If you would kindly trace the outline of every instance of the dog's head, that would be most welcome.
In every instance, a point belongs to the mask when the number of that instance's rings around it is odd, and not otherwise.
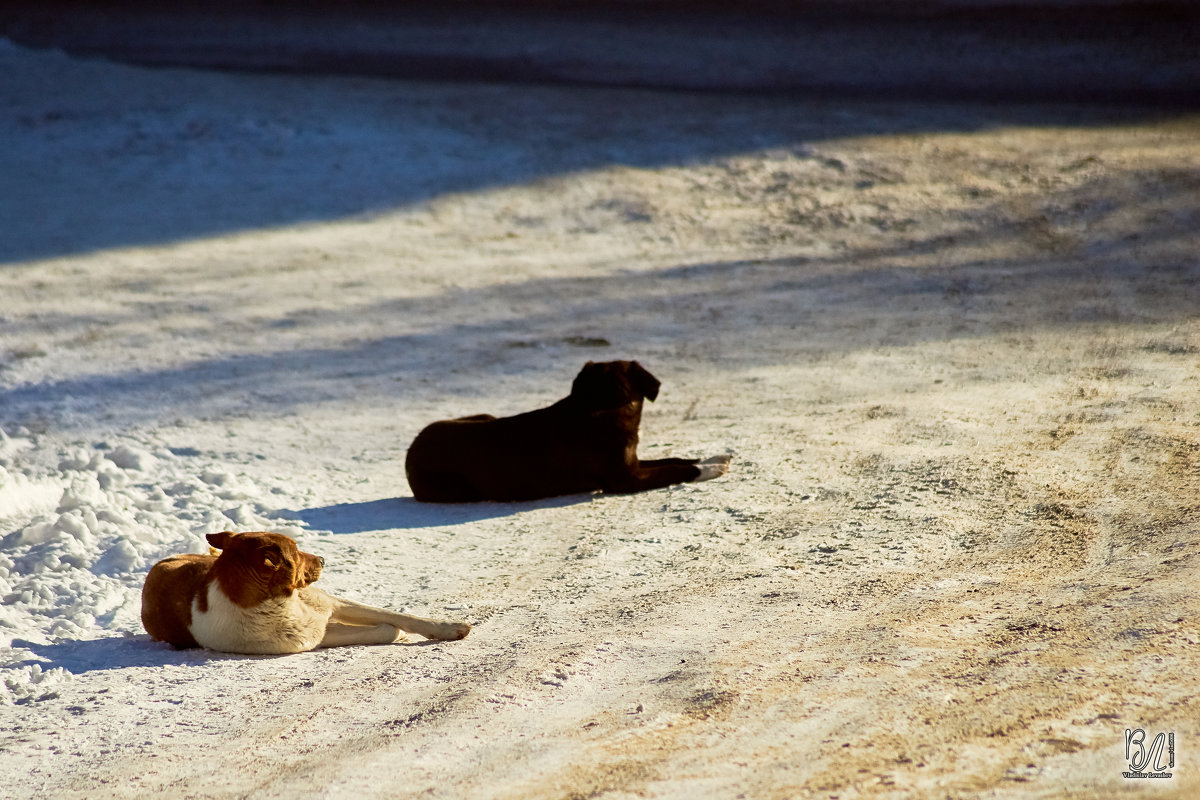
[[[657,398],[660,382],[636,361],[592,362],[588,361],[573,382],[571,395],[587,409],[594,410],[617,408],[644,399],[653,401]]]
[[[287,596],[297,589],[308,586],[319,578],[324,561],[318,556],[300,551],[295,541],[289,537],[278,533],[258,532],[237,533],[226,531],[207,535],[207,539],[211,546],[221,551],[210,572],[219,582],[222,590],[236,604],[247,608],[255,606],[267,599]]]

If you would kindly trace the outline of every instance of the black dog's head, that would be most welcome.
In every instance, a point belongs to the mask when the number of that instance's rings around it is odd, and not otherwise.
[[[655,401],[661,383],[636,361],[592,362],[588,361],[573,382],[571,396],[589,410],[617,408],[644,399]]]

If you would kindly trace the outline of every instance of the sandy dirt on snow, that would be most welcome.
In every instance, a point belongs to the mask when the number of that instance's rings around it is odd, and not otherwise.
[[[211,515],[187,530],[196,549],[206,529],[274,526],[326,558],[325,588],[368,603],[468,619],[476,628],[464,642],[340,649],[271,659],[168,650],[138,631],[134,571],[127,603],[89,632],[24,644],[46,668],[66,670],[52,691],[0,709],[0,797],[221,797],[650,798],[1195,796],[1200,789],[1199,531],[1200,488],[1200,119],[1095,109],[859,104],[722,96],[149,71],[5,47],[3,86],[3,236],[0,423],[25,454],[8,462],[9,473],[56,486],[61,453],[125,446],[161,455],[137,465],[139,483],[163,489],[163,507]],[[403,451],[424,423],[451,415],[524,411],[560,398],[584,360],[636,357],[664,382],[641,427],[644,456],[733,454],[727,477],[640,495],[442,508],[413,503],[403,476]],[[1176,734],[1174,778],[1127,781],[1126,728]],[[171,481],[216,470],[249,488],[231,513],[219,496],[173,494]]]

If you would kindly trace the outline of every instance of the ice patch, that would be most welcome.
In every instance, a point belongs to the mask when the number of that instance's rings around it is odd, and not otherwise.
[[[237,525],[249,527],[257,526],[259,519],[252,508],[248,505],[244,504],[239,506],[225,511],[225,516]]]
[[[62,483],[55,480],[31,480],[20,474],[14,474],[0,466],[0,530],[10,529],[16,519],[35,514],[54,508],[56,500],[61,496],[63,489]]]
[[[80,471],[85,470],[96,471],[104,459],[104,454],[83,449],[77,449],[66,456],[60,461],[58,466],[60,471]]]
[[[155,460],[153,456],[146,451],[124,445],[114,449],[107,457],[112,462],[123,469],[141,471],[146,471],[152,468]]]

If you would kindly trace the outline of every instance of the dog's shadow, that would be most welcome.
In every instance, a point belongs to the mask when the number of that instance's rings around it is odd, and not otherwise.
[[[68,640],[47,644],[16,640],[11,643],[13,647],[29,650],[38,658],[16,663],[15,667],[37,664],[43,670],[61,668],[73,674],[141,667],[180,666],[199,666],[218,658],[237,657],[202,649],[177,650],[146,635],[138,635],[85,640]]]
[[[142,667],[176,666],[181,667],[203,666],[216,661],[278,659],[297,654],[277,654],[255,655],[228,653],[198,648],[178,649],[144,634],[87,640],[69,640],[46,644],[36,643],[17,639],[12,641],[12,647],[28,650],[36,657],[8,665],[11,669],[35,664],[43,670],[61,668],[74,675]],[[441,644],[437,641],[416,637],[386,646],[417,647]]]
[[[592,501],[592,494],[576,494],[525,502],[480,502],[456,504],[426,503],[417,501],[411,497],[400,497],[356,503],[345,503],[294,511],[286,510],[277,512],[276,516],[304,522],[312,530],[329,531],[335,534],[349,534],[398,529],[410,529],[451,526],[508,516],[524,511],[545,508],[563,507]]]

